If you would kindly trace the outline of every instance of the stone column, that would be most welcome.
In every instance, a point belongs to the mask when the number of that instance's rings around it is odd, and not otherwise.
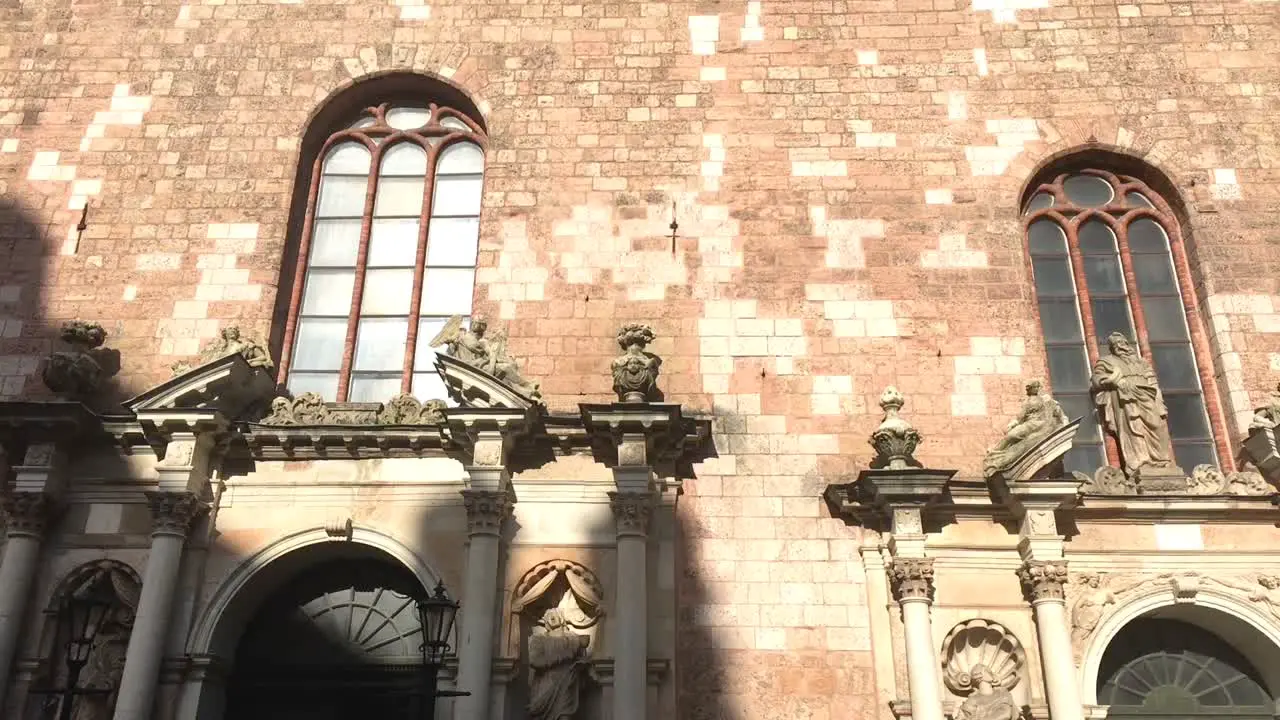
[[[0,497],[0,506],[5,518],[7,537],[3,558],[0,562],[0,713],[5,707],[7,690],[20,636],[26,622],[27,607],[47,521],[54,503],[47,494],[35,492],[11,492]]]
[[[889,573],[894,593],[902,610],[912,720],[944,720],[938,659],[934,647],[930,613],[933,591],[933,561],[929,558],[914,558],[896,557],[889,566]]]
[[[1065,600],[1064,586],[1067,581],[1066,560],[1051,561],[1028,561],[1019,570],[1019,576],[1034,610],[1041,661],[1045,675],[1046,693],[1052,720],[1083,720],[1084,716],[1073,657]]]
[[[879,701],[880,716],[884,718],[892,717],[890,703],[898,700],[892,633],[892,624],[890,610],[890,591],[887,579],[887,567],[880,537],[873,533],[868,532],[860,549],[866,580],[867,599],[870,618],[869,625],[873,652],[872,656]]]
[[[174,597],[184,545],[193,520],[207,508],[194,493],[153,491],[146,494],[153,516],[152,540],[145,569],[138,607],[128,646],[113,720],[150,720],[174,603]]]
[[[490,692],[497,618],[498,578],[500,563],[500,541],[504,521],[511,513],[512,497],[509,490],[490,490],[471,489],[462,491],[467,518],[469,542],[459,636],[457,688],[472,693],[456,700],[455,718],[486,720],[490,717]]]
[[[649,492],[620,491],[610,493],[610,505],[615,516],[617,537],[616,543],[617,567],[614,627],[614,701],[613,720],[645,720],[647,716],[648,604],[648,578],[647,535],[655,497]]]

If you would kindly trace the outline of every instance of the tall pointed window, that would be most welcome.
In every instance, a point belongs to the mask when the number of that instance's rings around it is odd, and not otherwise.
[[[1216,403],[1206,403],[1205,389],[1214,387],[1205,344],[1177,222],[1167,202],[1137,178],[1087,168],[1058,176],[1034,189],[1023,211],[1053,394],[1071,417],[1085,418],[1074,447],[1067,459],[1068,469],[1089,472],[1105,464],[1119,465],[1115,451],[1106,447],[1088,389],[1092,366],[1107,349],[1107,336],[1114,331],[1136,340],[1140,353],[1152,363],[1164,395],[1175,461],[1187,471],[1199,464],[1230,462],[1224,447]]]
[[[328,138],[315,162],[283,350],[282,376],[292,393],[315,392],[330,401],[384,402],[402,391],[422,398],[445,396],[432,367],[433,352],[427,345],[450,315],[470,316],[477,256],[484,164],[482,128],[463,113],[447,107],[385,104],[366,109],[351,123]]]

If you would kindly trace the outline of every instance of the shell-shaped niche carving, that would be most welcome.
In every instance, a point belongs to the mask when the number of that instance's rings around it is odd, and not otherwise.
[[[569,625],[578,630],[585,630],[596,625],[603,614],[603,590],[599,581],[590,570],[575,562],[557,559],[540,563],[529,570],[517,585],[512,603],[512,611],[520,615],[538,604],[547,604],[560,610],[562,615]],[[550,603],[545,603],[544,598],[551,599]]]
[[[964,696],[973,692],[975,683],[971,673],[976,666],[984,666],[990,674],[994,687],[1012,690],[1018,683],[1026,664],[1025,652],[1019,640],[1004,625],[988,620],[974,619],[957,624],[948,634],[943,644],[943,656],[944,680],[949,689],[957,695]]]

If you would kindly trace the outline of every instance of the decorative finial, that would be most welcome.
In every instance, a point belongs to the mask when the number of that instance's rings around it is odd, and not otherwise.
[[[614,359],[611,365],[614,382],[614,389],[618,394],[620,401],[626,403],[643,403],[652,400],[657,391],[656,381],[662,359],[644,349],[654,340],[655,334],[650,326],[637,323],[630,323],[623,326],[618,332],[617,341],[625,353]]]
[[[871,464],[873,468],[904,469],[911,467],[923,467],[914,457],[914,452],[921,439],[917,430],[898,414],[906,402],[900,391],[894,386],[887,386],[878,402],[885,414],[882,422],[876,430],[871,434],[870,443],[876,451],[876,455]]]
[[[60,330],[60,338],[72,349],[52,353],[47,360],[41,374],[44,384],[56,394],[71,399],[78,399],[93,395],[99,389],[105,373],[98,357],[98,349],[104,344],[107,334],[100,324],[76,320],[65,323]]]

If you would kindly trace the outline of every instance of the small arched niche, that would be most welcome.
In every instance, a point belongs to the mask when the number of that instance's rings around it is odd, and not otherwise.
[[[509,720],[521,720],[532,717],[529,707],[534,695],[529,661],[530,639],[535,633],[583,636],[585,645],[581,660],[589,662],[599,645],[599,634],[604,614],[603,588],[595,574],[583,565],[569,560],[557,559],[539,563],[525,573],[514,590],[511,600],[511,627],[516,658],[515,674],[507,696],[505,717]],[[587,718],[602,717],[601,689],[591,679],[585,666],[571,672],[577,673],[573,690],[564,691],[569,694],[576,693],[579,707],[575,717]]]
[[[141,588],[139,576],[133,568],[119,561],[105,559],[78,566],[58,584],[45,611],[48,620],[41,644],[43,663],[31,704],[36,708],[37,717],[60,717],[63,695],[38,691],[72,687],[71,666],[67,661],[71,639],[68,609],[73,602],[103,602],[105,608],[83,664],[78,670],[73,686],[86,691],[76,698],[71,717],[75,720],[109,720],[113,713],[129,640],[132,631]]]
[[[1150,612],[1124,625],[1107,646],[1100,661],[1096,688],[1098,704],[1107,708],[1108,717],[1117,719],[1167,717],[1192,718],[1230,717],[1239,719],[1270,718],[1275,716],[1277,684],[1280,680],[1280,649],[1246,622],[1222,611],[1190,605],[1172,605]]]

